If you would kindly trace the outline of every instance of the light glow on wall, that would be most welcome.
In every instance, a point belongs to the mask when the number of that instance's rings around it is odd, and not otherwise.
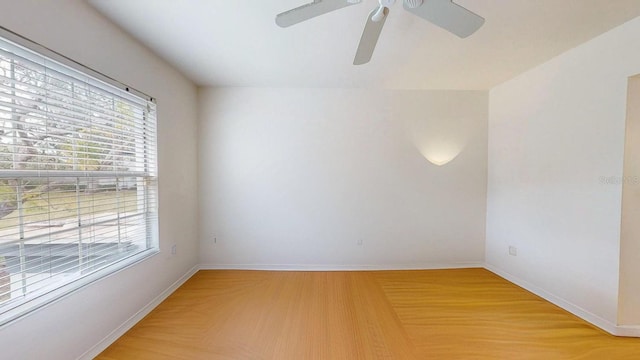
[[[452,141],[430,141],[428,144],[417,145],[417,146],[421,154],[431,163],[438,166],[442,166],[454,160],[464,149],[464,144],[457,144]]]

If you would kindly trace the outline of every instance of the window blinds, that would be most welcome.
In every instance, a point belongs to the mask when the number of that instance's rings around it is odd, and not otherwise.
[[[152,99],[135,95],[125,87],[119,88],[73,68],[0,37],[0,314],[21,306],[42,295],[143,253],[157,250],[155,235],[157,226],[156,151],[156,108]]]

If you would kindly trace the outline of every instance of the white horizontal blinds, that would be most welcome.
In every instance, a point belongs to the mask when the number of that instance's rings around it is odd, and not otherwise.
[[[18,304],[129,257],[154,248],[152,236],[157,222],[156,169],[156,134],[155,105],[151,100],[132,95],[125,90],[99,81],[0,38],[0,313]]]
[[[0,169],[33,170],[126,171],[143,171],[142,159],[136,159],[136,146],[141,142],[147,142],[147,152],[156,147],[148,136],[149,132],[155,132],[155,124],[145,120],[145,113],[151,111],[152,103],[134,101],[125,93],[116,88],[104,90],[105,85],[88,79],[79,74],[74,77],[0,49],[0,119],[5,120],[2,129],[17,133],[18,140],[12,148],[13,158],[7,153],[0,161]],[[56,151],[43,151],[45,143]],[[39,153],[35,149],[42,149]]]

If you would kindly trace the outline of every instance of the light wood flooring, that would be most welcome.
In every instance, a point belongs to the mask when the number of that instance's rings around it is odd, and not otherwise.
[[[212,359],[332,359],[546,359],[640,359],[640,339],[611,336],[563,310],[484,269],[354,272],[200,271],[133,328],[96,358],[102,360],[127,359]]]

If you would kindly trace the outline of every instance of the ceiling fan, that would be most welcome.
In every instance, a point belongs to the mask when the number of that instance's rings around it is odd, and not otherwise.
[[[403,0],[403,5],[405,10],[430,22],[462,38],[469,36],[479,29],[484,24],[484,18],[459,5],[454,3],[450,0]],[[371,59],[374,50],[389,12],[389,9],[397,0],[379,0],[379,5],[369,15],[363,31],[353,64],[359,65],[368,63]],[[276,15],[276,24],[282,27],[287,27],[333,11],[360,3],[363,0],[316,0],[312,2]]]

